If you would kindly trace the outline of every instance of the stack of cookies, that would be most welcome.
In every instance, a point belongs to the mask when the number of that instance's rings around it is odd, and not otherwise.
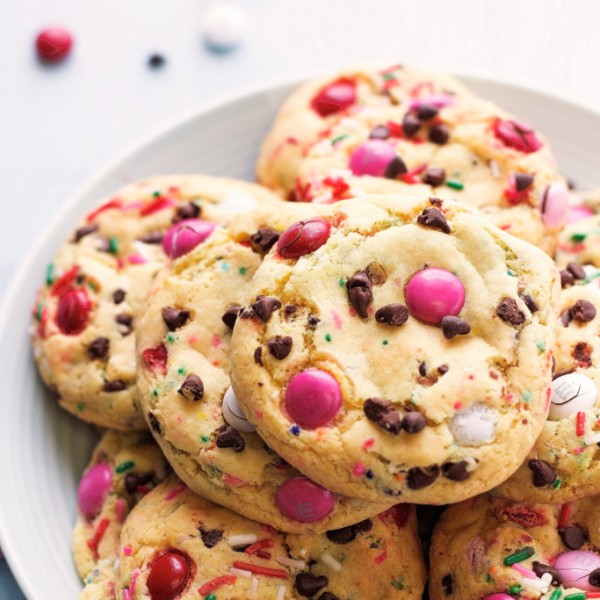
[[[428,581],[431,600],[600,599],[600,530],[594,523],[600,484],[600,412],[596,361],[600,304],[597,200],[593,194],[574,203],[543,136],[448,76],[396,66],[381,70],[357,69],[300,87],[284,104],[259,153],[257,184],[198,175],[160,176],[126,186],[89,213],[59,250],[36,301],[31,338],[40,374],[64,409],[101,429],[101,439],[80,482],[73,545],[75,565],[85,585],[81,599],[334,600],[422,599]],[[437,524],[433,507],[450,504]]]

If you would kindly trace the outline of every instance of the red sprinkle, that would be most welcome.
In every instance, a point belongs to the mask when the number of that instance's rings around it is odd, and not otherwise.
[[[558,521],[558,528],[561,529],[565,528],[568,524],[571,516],[572,508],[571,504],[563,504],[560,513]]]
[[[61,277],[54,282],[50,290],[51,296],[60,296],[68,290],[70,289],[75,280],[80,268],[78,265],[76,265],[64,273]]]
[[[93,536],[87,542],[87,546],[93,551],[94,560],[98,560],[98,547],[110,523],[109,518],[102,518]]]
[[[422,183],[415,177],[427,169],[427,164],[423,163],[412,169],[406,173],[402,174],[400,177],[403,182],[410,184]]]
[[[375,557],[374,562],[377,564],[379,564],[386,560],[387,556],[387,551],[383,551],[382,553]]]
[[[154,213],[169,207],[175,203],[170,199],[164,196],[158,196],[152,200],[152,201],[141,208],[140,213],[141,216],[146,216]]]
[[[169,501],[173,499],[177,496],[184,492],[186,490],[186,486],[180,486],[180,487],[172,489],[165,497],[165,501]]]
[[[263,559],[270,560],[272,556],[271,553],[264,551],[259,551],[254,555],[257,556],[259,558]]]
[[[224,575],[215,578],[207,582],[203,585],[198,590],[200,594],[205,596],[216,590],[224,585],[231,585],[236,581],[237,577],[234,575]]]
[[[349,194],[350,187],[347,182],[346,182],[340,177],[333,178],[328,177],[323,180],[323,184],[327,186],[332,188],[332,201],[340,200],[350,198],[350,192]]]
[[[241,561],[234,561],[232,566],[238,569],[249,571],[254,574],[283,579],[287,579],[288,575],[286,571],[278,569],[274,569],[248,563]]]
[[[375,441],[373,438],[366,439],[362,446],[365,450],[370,448],[374,445]]]
[[[579,411],[576,416],[576,435],[579,436],[583,436],[585,432],[585,420],[586,416],[584,412],[580,411]]]
[[[168,356],[167,347],[162,343],[157,346],[145,349],[142,353],[142,358],[147,369],[151,371],[156,371],[163,375],[166,374],[166,367]]]
[[[260,550],[266,548],[273,548],[273,539],[265,538],[254,543],[249,546],[245,549],[245,553],[251,555],[256,554]]]
[[[88,222],[92,222],[98,215],[107,210],[115,208],[120,208],[122,204],[122,200],[113,199],[102,205],[87,215],[86,220]]]

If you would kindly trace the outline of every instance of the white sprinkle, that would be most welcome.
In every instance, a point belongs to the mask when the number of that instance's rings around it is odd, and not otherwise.
[[[284,600],[285,595],[286,591],[286,587],[282,585],[278,589],[276,597],[276,600]]]
[[[600,443],[600,433],[595,433],[597,434],[584,438],[584,441],[583,439],[585,445],[590,446],[595,444]]]
[[[306,557],[307,551],[307,549],[306,548],[302,548],[298,553],[302,558]]]
[[[553,577],[552,576],[550,573],[547,572],[543,574],[541,578],[542,582],[548,587],[551,585]]]
[[[333,154],[333,149],[330,141],[325,139],[317,143],[310,148],[309,153],[310,157],[325,157],[329,156]]]
[[[275,560],[279,563],[283,565],[288,566],[299,569],[305,569],[306,565],[305,561],[296,560],[289,558],[285,556],[275,556]]]
[[[249,600],[255,600],[257,593],[259,582],[258,578],[253,576],[251,579],[251,583],[248,596]]]
[[[341,563],[336,560],[332,555],[327,552],[323,552],[320,557],[323,562],[334,571],[341,571],[342,567]]]
[[[529,589],[529,591],[536,592],[540,594],[544,592],[545,585],[540,579],[534,579],[524,578],[520,580],[522,586]]]
[[[233,547],[248,545],[255,543],[258,539],[257,534],[242,534],[231,536],[227,538],[227,544]]]
[[[138,240],[133,242],[132,246],[134,253],[145,258],[150,258],[151,254],[149,251],[149,245],[142,242]]]
[[[493,177],[495,178],[499,178],[500,176],[500,171],[497,162],[494,160],[490,160],[489,163],[489,167]]]
[[[314,197],[312,201],[312,203],[317,204],[327,204],[331,202],[332,198],[332,193],[331,191],[327,191]]]
[[[355,119],[345,117],[341,119],[339,125],[342,127],[347,129],[351,131],[360,132],[364,127]]]
[[[236,568],[231,566],[230,570],[231,574],[241,577],[247,578],[251,578],[252,576],[252,572],[250,571],[245,570]]]

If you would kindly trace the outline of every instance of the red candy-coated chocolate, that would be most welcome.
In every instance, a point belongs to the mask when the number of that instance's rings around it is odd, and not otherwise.
[[[285,231],[280,237],[277,243],[277,249],[282,257],[287,258],[297,258],[301,256],[312,252],[316,250],[328,240],[331,230],[331,226],[329,222],[321,218],[314,218],[302,221],[294,224]]]
[[[514,120],[507,120],[497,119],[494,124],[494,132],[495,136],[508,146],[525,153],[531,153],[538,150],[543,146],[537,138],[533,129],[529,126],[521,122]]]
[[[191,571],[190,560],[188,556],[178,551],[173,550],[166,553],[154,560],[150,567],[150,572],[147,579],[147,587],[151,600],[173,600],[179,596],[184,589],[190,577]]]
[[[356,100],[356,91],[354,81],[347,79],[340,79],[321,89],[311,102],[311,108],[321,116],[325,117],[338,112],[353,104]]]
[[[407,284],[405,292],[406,302],[410,312],[414,317],[428,324],[439,325],[444,316],[457,316],[462,309],[465,299],[465,289],[459,278],[447,270],[434,267],[429,267],[416,273]]]
[[[349,159],[349,167],[355,176],[368,176],[383,177],[391,161],[396,157],[396,153],[394,149],[388,142],[378,139],[371,139],[357,147],[352,153]]]
[[[161,374],[165,374],[168,357],[168,352],[166,346],[162,343],[154,347],[148,348],[142,351],[142,358],[147,369],[151,371],[155,371]]]
[[[277,492],[276,501],[278,507],[282,514],[288,518],[296,521],[306,523],[319,521],[326,517],[332,510],[335,502],[334,494],[306,477],[300,476],[291,478],[284,482]]]
[[[314,429],[325,425],[333,419],[341,407],[341,392],[337,380],[327,372],[316,369],[308,369],[292,377],[288,385],[285,394],[284,405],[290,419],[301,427],[307,429]]]
[[[82,332],[87,326],[92,305],[84,289],[74,289],[67,291],[59,298],[55,321],[61,332],[66,335],[76,335]]]
[[[70,33],[65,29],[58,27],[51,27],[41,31],[36,38],[36,49],[39,57],[48,62],[57,62],[64,59],[69,53],[73,43],[73,39]]]
[[[216,226],[215,223],[197,219],[186,219],[172,226],[164,236],[162,244],[164,252],[171,258],[177,258],[189,252],[194,248],[201,243],[212,233]]]
[[[79,509],[86,517],[90,518],[99,513],[106,498],[112,486],[112,471],[109,465],[105,463],[100,463],[93,466],[85,472],[78,486],[78,505]]]

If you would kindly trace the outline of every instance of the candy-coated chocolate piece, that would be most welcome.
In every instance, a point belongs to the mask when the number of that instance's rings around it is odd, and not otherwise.
[[[551,402],[549,412],[549,419],[554,420],[558,420],[569,416],[574,413],[592,408],[596,404],[597,392],[597,387],[594,381],[590,378],[579,373],[569,373],[556,378],[552,383],[552,387]]]
[[[405,293],[407,306],[411,314],[416,318],[426,323],[439,325],[444,316],[455,316],[459,314],[463,307],[465,300],[465,289],[460,279],[452,273],[444,269],[433,267],[429,267],[418,272],[411,278],[406,287]]]
[[[354,82],[348,79],[340,79],[321,89],[311,102],[311,108],[321,116],[324,117],[334,114],[352,105],[356,100],[356,91]]]
[[[190,565],[190,559],[185,555],[178,551],[170,551],[156,558],[150,566],[150,572],[147,579],[147,587],[151,600],[173,600],[179,596],[184,589],[190,577],[191,568]]]
[[[276,499],[277,505],[283,515],[295,521],[306,523],[318,521],[326,517],[332,511],[335,501],[334,494],[306,477],[300,476],[288,479],[278,490]]]
[[[78,491],[78,505],[79,509],[86,517],[91,518],[99,513],[106,498],[112,486],[112,471],[110,466],[105,463],[98,463],[85,472],[79,484]]]
[[[164,252],[171,258],[177,258],[189,252],[199,244],[203,242],[212,233],[216,226],[213,222],[196,219],[187,219],[172,226],[165,235],[162,243]]]
[[[490,595],[486,596],[484,600],[514,600],[514,596],[511,596],[505,593],[497,593]]]
[[[63,60],[69,53],[73,43],[73,39],[71,35],[66,29],[59,27],[51,27],[41,31],[36,38],[36,49],[38,54],[41,59],[47,62],[57,62]]]
[[[59,298],[55,321],[61,332],[66,335],[76,335],[82,332],[87,326],[92,305],[84,289],[73,289],[67,291]]]
[[[525,153],[531,153],[538,150],[543,146],[537,138],[533,129],[528,125],[516,120],[507,120],[497,119],[494,125],[494,135],[506,145],[510,147]]]
[[[567,222],[568,212],[568,188],[562,183],[555,183],[545,187],[541,197],[539,208],[542,216],[542,220],[545,225],[549,227],[558,227],[563,225]]]
[[[595,214],[593,210],[588,207],[584,205],[576,205],[572,206],[569,206],[568,210],[567,221],[571,223],[587,218]]]
[[[423,106],[431,106],[435,108],[440,109],[455,103],[455,100],[453,96],[446,94],[430,94],[432,95],[423,96],[413,99],[409,106],[409,111],[417,110]]]
[[[288,385],[285,394],[285,409],[291,421],[306,429],[313,429],[326,425],[335,417],[341,406],[341,391],[337,380],[327,372],[317,369],[308,369],[292,377]]]
[[[587,591],[597,591],[600,589],[590,583],[589,578],[590,573],[596,569],[600,568],[600,555],[593,552],[587,551],[576,550],[563,553],[557,557],[553,566],[562,575],[564,588],[568,588],[572,587]]]
[[[237,7],[232,5],[222,3],[211,7],[207,10],[203,18],[202,27],[202,31],[207,47],[216,52],[224,52],[232,50],[240,44],[245,34],[247,27],[247,21],[244,12]]]
[[[222,411],[225,421],[232,427],[238,431],[247,432],[253,432],[257,430],[247,419],[243,411],[239,405],[232,387],[230,386],[225,393],[222,404]]]
[[[392,160],[396,157],[396,152],[392,145],[385,141],[380,139],[371,139],[358,146],[352,153],[349,160],[349,167],[355,176],[368,176],[383,177]]]
[[[287,258],[297,258],[301,256],[312,252],[316,250],[328,240],[331,229],[329,222],[321,218],[314,218],[295,223],[284,232],[279,238],[277,242],[277,249],[282,257]]]
[[[454,416],[450,424],[450,429],[456,440],[460,445],[467,446],[478,446],[482,444],[491,442],[495,436],[495,430],[497,419],[497,414],[495,410],[481,403],[477,403],[465,409],[458,411]]]

